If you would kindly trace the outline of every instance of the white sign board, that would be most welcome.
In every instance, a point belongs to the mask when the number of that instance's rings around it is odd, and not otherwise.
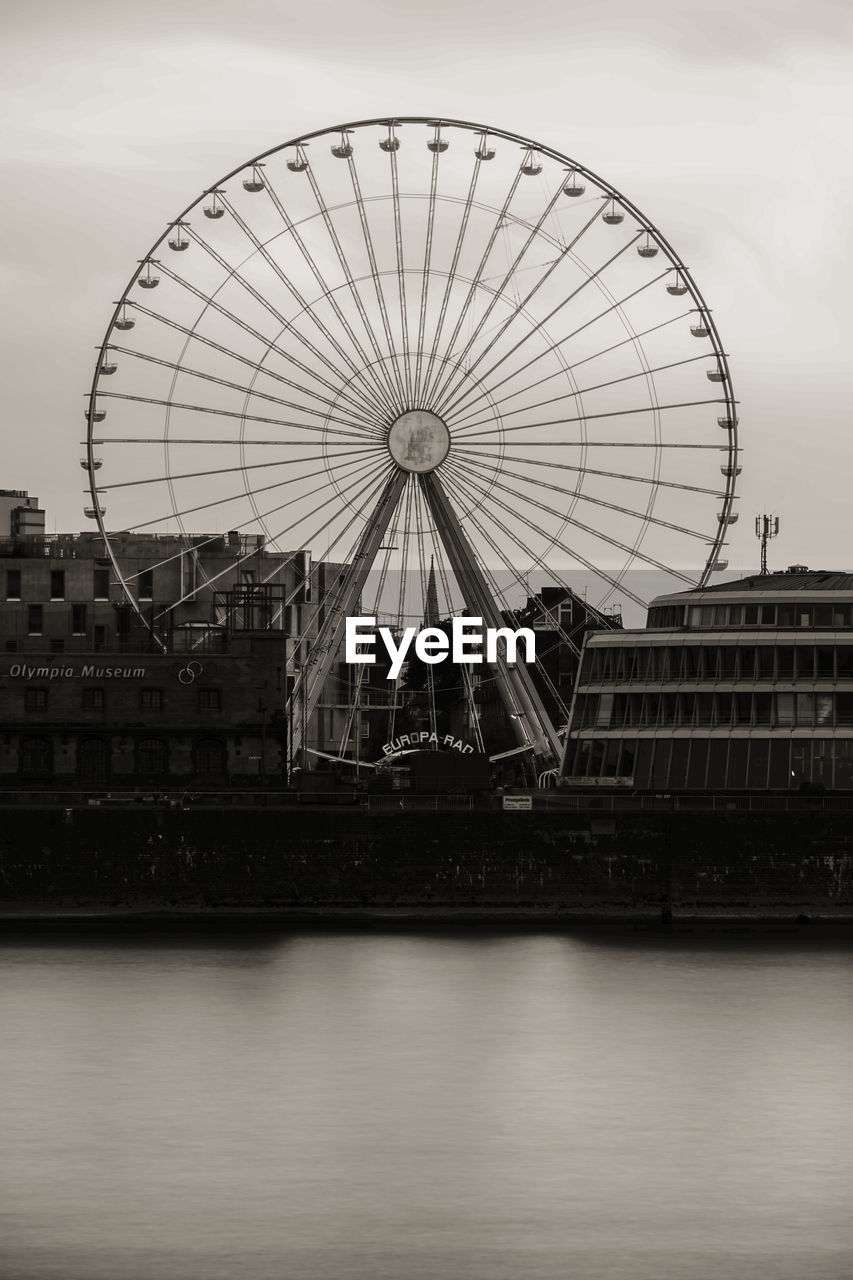
[[[503,798],[502,810],[532,810],[532,796],[521,796],[505,795]]]

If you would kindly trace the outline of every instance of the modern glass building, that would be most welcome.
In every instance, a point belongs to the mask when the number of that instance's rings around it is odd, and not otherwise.
[[[651,603],[645,630],[591,633],[587,638],[573,701],[562,769],[562,784],[575,788],[626,787],[653,792],[853,790],[853,573],[810,571],[801,565],[787,570],[658,598]]]

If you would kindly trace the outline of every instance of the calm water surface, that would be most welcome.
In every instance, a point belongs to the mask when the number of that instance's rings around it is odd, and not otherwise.
[[[314,1280],[423,1280],[437,1276],[473,1280],[849,1280],[853,1273],[853,950],[843,942],[640,938],[635,941],[543,934],[521,936],[179,931],[126,937],[83,927],[8,936],[0,949],[0,1268],[4,1280]]]

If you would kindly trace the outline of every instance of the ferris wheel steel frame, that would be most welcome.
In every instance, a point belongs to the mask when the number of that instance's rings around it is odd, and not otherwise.
[[[98,486],[95,430],[103,415],[99,402],[113,397],[163,407],[233,417],[241,422],[287,427],[282,418],[246,412],[250,399],[293,410],[317,421],[297,424],[300,430],[317,431],[321,443],[315,461],[328,461],[327,434],[331,423],[336,433],[336,444],[354,441],[349,457],[358,458],[355,442],[365,437],[388,444],[389,422],[393,426],[403,413],[422,407],[439,416],[455,411],[457,426],[464,428],[445,469],[452,496],[434,468],[416,477],[420,499],[430,516],[468,608],[492,628],[505,623],[486,574],[453,509],[461,501],[468,504],[465,515],[512,571],[506,551],[496,547],[482,520],[496,524],[496,516],[481,505],[484,492],[493,497],[496,511],[510,510],[500,493],[509,499],[517,492],[500,478],[513,478],[513,471],[490,472],[479,451],[478,427],[488,447],[488,421],[495,392],[547,355],[554,354],[560,366],[535,385],[544,385],[562,374],[567,378],[580,412],[535,423],[505,424],[504,418],[566,400],[566,392],[517,409],[494,410],[501,422],[501,462],[505,457],[505,438],[512,433],[652,412],[658,425],[661,413],[705,404],[724,404],[718,424],[727,430],[727,461],[721,468],[725,483],[714,489],[660,478],[660,451],[666,448],[720,449],[720,446],[662,440],[657,426],[655,441],[592,441],[583,436],[577,464],[530,458],[523,464],[576,474],[579,487],[566,489],[543,480],[542,486],[572,500],[558,533],[550,536],[549,547],[565,551],[616,589],[639,601],[622,581],[627,568],[636,559],[702,587],[718,563],[728,524],[736,519],[732,511],[739,468],[737,403],[733,395],[730,366],[711,312],[690,272],[665,236],[623,192],[595,172],[539,141],[473,122],[427,116],[376,117],[313,130],[267,149],[234,168],[186,206],[154,242],[122,290],[99,349],[88,398],[86,465],[92,509],[121,588],[142,622],[150,626],[113,549],[101,502],[104,494],[136,483],[154,483],[157,477]],[[494,205],[480,205],[475,197],[480,161],[490,159],[488,140],[501,140],[550,160],[568,171],[570,181],[592,183],[604,201],[567,245],[551,234],[545,226],[563,190],[559,185],[534,226],[515,215],[509,207],[523,172],[541,172],[519,166],[472,276],[458,271],[465,232],[473,209],[486,209],[491,216]],[[345,620],[358,602],[411,475],[398,464],[384,479],[379,497],[372,491],[370,515],[357,505],[366,490],[358,485],[370,467],[348,462],[346,489],[337,491],[350,510],[365,523],[351,562],[295,685],[290,718],[298,750],[334,662]],[[306,394],[306,385],[221,345],[198,330],[129,298],[144,269],[150,281],[152,267],[261,343],[266,351],[284,355],[292,367],[310,380],[312,405],[284,399],[254,387],[260,372],[298,393]],[[347,138],[362,128],[387,128],[402,345],[398,352],[354,158],[357,148],[347,147]],[[694,490],[721,500],[716,536],[697,582],[638,549],[645,529],[652,524],[698,538],[697,531],[652,515],[659,489]],[[650,368],[641,340],[680,316],[637,333],[621,309],[636,295],[673,274],[692,304],[702,336],[709,338],[712,350],[660,367]],[[400,191],[396,154],[399,143],[395,130],[408,124],[435,128],[419,305],[416,327],[407,304],[407,275],[416,274],[403,263],[402,205],[407,193]],[[173,370],[172,392],[180,375],[199,378],[245,395],[243,411],[203,407],[166,398],[118,395],[100,387],[115,352]],[[293,151],[300,158],[344,279],[332,287],[320,270],[299,228],[303,219],[293,220],[272,185],[259,176],[269,158]],[[215,295],[208,296],[155,255],[169,242],[171,248],[195,244],[237,281],[281,328],[272,339],[224,306]],[[562,746],[525,664],[511,666],[499,658],[498,688],[519,746],[529,748],[540,762],[558,761]],[[243,177],[243,186],[250,192],[265,186],[286,232],[298,248],[321,293],[307,301],[223,189],[232,179]],[[552,341],[494,386],[484,380],[512,358],[535,334],[548,336],[547,323],[581,291],[594,282],[609,304],[567,336]],[[460,130],[483,139],[465,199],[438,193],[441,129]],[[604,215],[608,202],[637,220],[640,230],[592,273],[573,251],[586,230]],[[719,394],[712,399],[659,404],[653,374],[701,360],[715,360],[717,375],[707,375],[719,384]],[[504,292],[536,237],[558,250],[555,259],[522,299],[515,296],[509,313],[468,366],[465,363],[505,296]],[[312,141],[341,135],[340,150],[331,153],[347,161],[354,195],[344,206],[326,204],[304,149]],[[185,335],[179,361],[173,363],[114,341],[129,308]],[[615,298],[601,278],[608,266],[642,240],[664,252],[666,268],[625,297]],[[235,268],[185,219],[209,197],[243,233],[252,250]],[[613,312],[620,317],[628,336],[574,364],[567,362],[561,347],[597,321]],[[626,376],[578,389],[574,371],[588,361],[622,346],[633,346],[640,368]],[[651,403],[635,408],[599,414],[583,412],[583,395],[633,379],[645,380]],[[650,477],[586,466],[588,449],[607,448],[656,448],[655,474]],[[580,265],[587,274],[574,291],[537,321],[527,306],[564,259]],[[639,482],[653,486],[645,513],[580,491],[585,475]],[[633,545],[604,535],[573,515],[578,500],[644,521]],[[440,272],[432,264],[436,208],[440,201],[463,205],[461,223],[449,268]],[[181,363],[188,347],[194,341],[238,361],[253,371],[246,386],[205,370],[194,370]],[[174,499],[173,481],[222,473],[260,471],[277,463],[246,463],[245,447],[264,446],[275,442],[241,436],[239,466],[167,476],[174,514],[135,524],[136,530],[174,517],[183,532],[183,518],[215,503],[178,511]],[[563,541],[573,527],[597,537],[630,557],[613,578]],[[295,318],[280,311],[240,273],[253,254],[259,255],[299,308]],[[513,223],[529,233],[499,283],[493,288],[482,275],[503,226]],[[366,273],[354,274],[333,215],[339,207],[356,207],[369,267]],[[428,293],[434,279],[446,278],[432,342],[427,344]],[[460,350],[454,350],[479,289],[492,296]],[[305,333],[299,333],[299,317],[308,314],[340,362],[340,368]],[[529,320],[529,327],[508,351],[501,354],[499,342],[519,314]],[[341,327],[357,360],[314,309],[322,298]],[[131,437],[126,443],[223,444],[219,439]],[[462,307],[452,315],[450,336],[446,338],[452,288],[457,281],[468,288]],[[359,287],[372,283],[380,324],[373,325]],[[306,351],[305,360],[278,346],[283,334],[292,334]],[[263,528],[271,512],[260,512],[255,498],[265,487],[246,490],[258,523]],[[340,299],[350,298],[368,343],[357,332]],[[554,447],[554,440],[524,438],[521,447],[531,449]],[[552,516],[555,509],[527,496],[525,500],[533,512],[537,506]],[[494,349],[499,358],[478,376],[476,372]],[[496,527],[529,554],[518,533]],[[512,513],[522,523],[535,530],[535,522],[522,513]],[[244,176],[250,170],[259,186],[249,186]],[[543,552],[535,560],[542,568],[549,568]],[[309,355],[328,373],[305,363]],[[529,387],[509,393],[505,399],[521,396]],[[417,327],[415,347],[410,344],[411,331]]]

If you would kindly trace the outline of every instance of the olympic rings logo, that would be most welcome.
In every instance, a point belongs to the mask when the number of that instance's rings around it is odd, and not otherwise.
[[[184,685],[190,685],[200,676],[204,674],[204,668],[202,664],[195,660],[190,660],[178,673],[177,677],[179,682]]]

